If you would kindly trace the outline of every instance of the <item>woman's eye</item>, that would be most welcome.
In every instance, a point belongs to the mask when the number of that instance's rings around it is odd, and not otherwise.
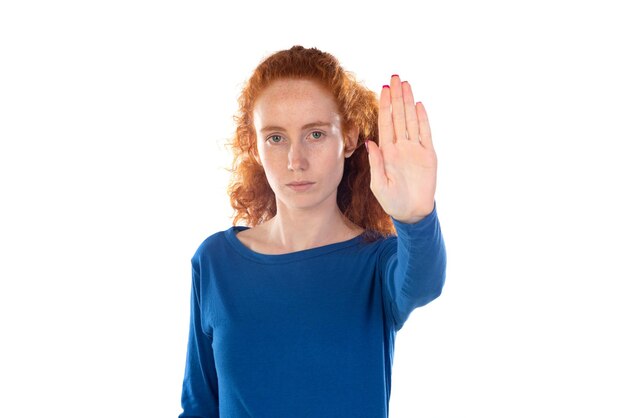
[[[270,142],[275,143],[279,143],[282,139],[283,138],[279,135],[271,135],[268,139]]]
[[[311,136],[315,139],[320,139],[323,135],[323,133],[319,131],[315,131],[311,133]]]

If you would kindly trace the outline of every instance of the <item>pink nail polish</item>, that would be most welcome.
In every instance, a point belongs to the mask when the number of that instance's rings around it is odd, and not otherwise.
[[[388,85],[383,85],[383,88],[390,88],[390,86]]]
[[[393,74],[392,77],[399,77],[399,75],[397,74]]]

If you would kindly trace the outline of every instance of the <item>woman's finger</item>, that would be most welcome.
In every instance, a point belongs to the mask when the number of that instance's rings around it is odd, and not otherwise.
[[[386,84],[382,89],[380,98],[378,118],[379,134],[379,145],[382,146],[393,143],[394,132],[391,111],[391,105],[390,88]]]
[[[407,139],[417,141],[419,140],[419,126],[417,112],[415,106],[414,98],[411,87],[408,81],[402,81],[402,91],[404,103],[406,125],[407,135]]]
[[[415,104],[415,109],[418,117],[419,125],[419,135],[421,144],[425,147],[431,149],[433,148],[430,126],[425,108],[421,102]]]
[[[406,140],[406,129],[404,105],[401,82],[399,76],[395,75],[391,77],[391,83],[390,87],[391,93],[392,118],[393,122],[395,137],[396,141],[401,140]]]

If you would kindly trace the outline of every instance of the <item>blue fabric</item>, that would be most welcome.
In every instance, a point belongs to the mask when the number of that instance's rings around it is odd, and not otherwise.
[[[393,219],[398,235],[365,244],[362,235],[347,241],[282,255],[264,255],[248,249],[236,237],[236,233],[248,227],[236,226],[208,237],[198,248],[192,259],[191,318],[186,366],[182,394],[183,417],[272,418],[340,417],[381,418],[388,416],[395,335],[415,308],[426,304],[440,295],[445,280],[446,252],[435,207],[430,215],[415,224],[406,224]]]

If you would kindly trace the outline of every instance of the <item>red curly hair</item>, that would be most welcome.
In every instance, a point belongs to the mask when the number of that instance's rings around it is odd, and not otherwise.
[[[239,110],[234,119],[236,123],[235,135],[230,143],[234,155],[228,192],[234,212],[233,226],[241,219],[249,226],[255,226],[276,216],[276,200],[259,160],[252,114],[255,100],[268,85],[279,79],[308,79],[318,82],[332,93],[338,106],[344,138],[351,128],[357,127],[359,132],[356,149],[350,158],[345,159],[343,176],[337,190],[337,204],[344,216],[357,225],[365,229],[364,239],[370,242],[382,236],[397,235],[391,219],[382,208],[370,188],[370,169],[367,152],[361,145],[368,139],[378,144],[378,100],[374,93],[356,81],[353,75],[342,68],[335,57],[316,48],[307,48],[297,45],[289,49],[276,52],[260,63],[244,86],[238,100]]]

